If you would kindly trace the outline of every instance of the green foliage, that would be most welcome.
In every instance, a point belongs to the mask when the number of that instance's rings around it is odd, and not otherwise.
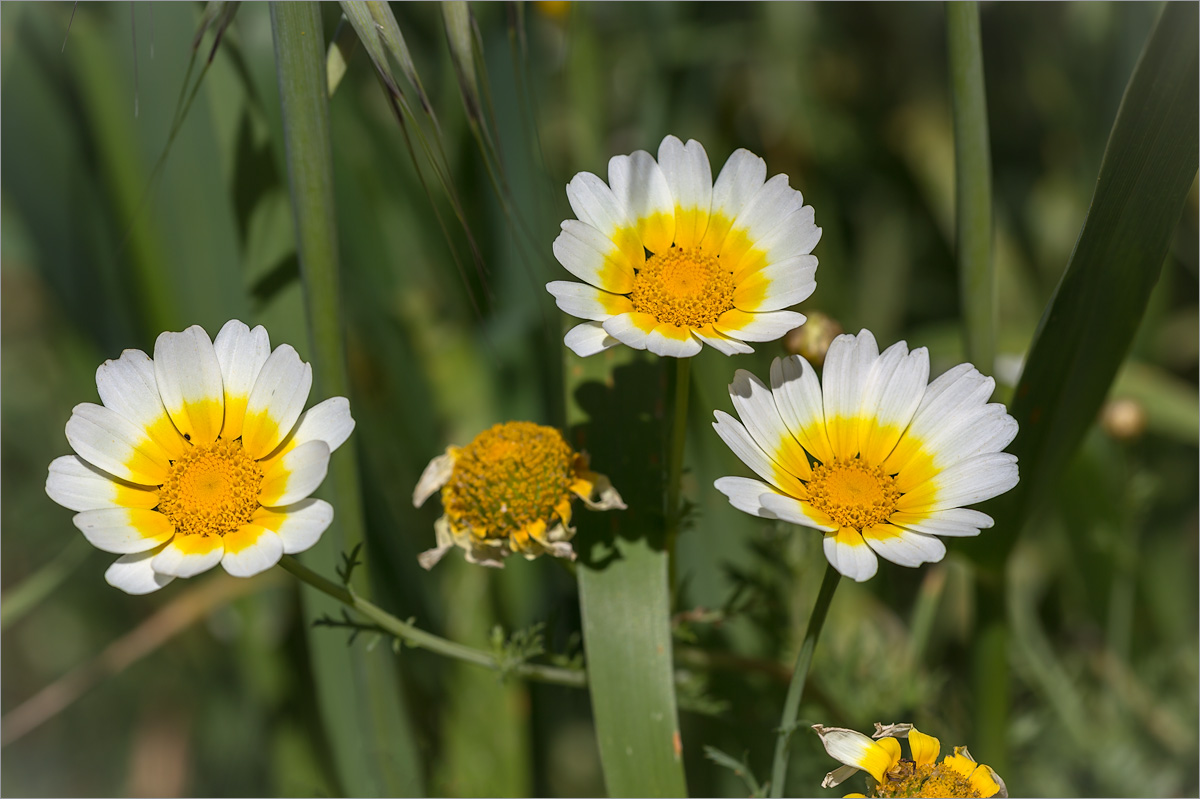
[[[359,474],[354,501],[335,500],[339,522],[350,526],[360,505],[364,561],[351,580],[370,580],[372,601],[398,618],[516,665],[586,666],[610,684],[594,695],[664,702],[664,730],[678,722],[687,788],[696,795],[761,795],[789,676],[825,565],[818,533],[740,513],[710,487],[717,477],[747,473],[709,427],[736,367],[764,376],[780,342],[732,359],[707,350],[692,361],[682,493],[690,513],[677,541],[674,590],[629,595],[619,570],[664,569],[660,431],[671,407],[659,364],[626,351],[563,364],[563,320],[542,284],[567,277],[549,249],[568,208],[562,186],[581,169],[603,175],[610,155],[654,148],[667,132],[702,141],[716,170],[737,146],[752,149],[805,193],[823,230],[817,292],[799,309],[930,350],[934,374],[975,355],[963,337],[968,308],[960,294],[950,56],[942,6],[892,4],[472,4],[446,9],[428,4],[346,3],[322,6],[319,25],[346,68],[329,99],[332,191],[327,207],[342,271],[324,294],[344,315],[345,385],[358,427],[334,469]],[[798,721],[870,729],[872,721],[909,721],[992,764],[988,730],[1009,749],[1005,778],[1014,795],[1195,795],[1198,763],[1196,504],[1198,371],[1195,6],[1142,4],[981,4],[980,47],[990,145],[997,396],[1021,418],[1022,512],[1036,503],[1021,535],[1002,518],[976,542],[949,541],[946,561],[916,571],[885,564],[869,583],[840,585],[817,650]],[[294,345],[326,380],[329,358],[308,336],[303,274],[292,216],[288,164],[268,7],[252,4],[147,5],[6,3],[0,6],[3,184],[0,188],[0,396],[4,614],[1,710],[6,717],[212,574],[136,599],[103,584],[106,556],[90,551],[72,564],[78,532],[43,492],[46,464],[68,450],[61,430],[75,403],[95,400],[95,366],[130,346],[150,350],[158,331],[241,318]],[[326,685],[307,640],[399,686],[418,769],[398,776],[433,794],[602,795],[615,746],[588,689],[532,682],[411,646],[393,652],[374,626],[348,645],[346,629],[311,629],[293,588],[257,587],[115,672],[2,751],[6,795],[329,795],[349,791],[336,751],[348,741],[323,722],[318,694]],[[432,545],[437,499],[413,509],[410,492],[430,458],[509,418],[562,425],[623,494],[631,512],[576,515],[580,580],[555,561],[512,559],[502,572],[468,567],[456,551],[429,573],[414,558]],[[579,606],[579,580],[610,636],[664,645],[651,679],[593,642]],[[813,735],[795,735],[786,794],[841,796],[817,786],[834,765]],[[978,641],[993,641],[1006,692],[983,697],[972,678]],[[1107,421],[1111,399],[1134,400],[1146,422],[1122,432]],[[333,581],[351,544],[338,542],[306,563]],[[584,411],[567,422],[563,372]],[[989,699],[1008,717],[981,714]],[[674,758],[669,736],[651,742]]]

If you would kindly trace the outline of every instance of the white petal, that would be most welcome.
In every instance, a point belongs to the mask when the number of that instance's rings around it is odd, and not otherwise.
[[[978,535],[980,531],[994,526],[994,521],[990,516],[975,510],[963,508],[951,508],[927,514],[917,513],[895,512],[888,521],[893,524],[931,535],[960,537]]]
[[[129,349],[124,351],[119,359],[106,361],[97,369],[96,378],[98,392],[103,404],[140,428],[173,459],[181,456],[187,444],[170,419],[159,394],[153,363],[147,354],[139,350]]]
[[[788,175],[780,174],[772,177],[750,198],[734,220],[732,231],[745,231],[745,241],[736,236],[727,237],[722,247],[720,256],[724,262],[737,264],[737,268],[741,268],[740,260],[745,251],[746,244],[755,245],[790,216],[803,207],[802,193],[788,186]]]
[[[648,152],[639,150],[627,156],[621,155],[612,157],[609,162],[609,183],[615,197],[627,210],[628,215],[635,224],[645,248],[656,253],[669,249],[674,239],[674,200],[665,178],[658,164]]]
[[[278,563],[284,553],[283,542],[280,536],[273,531],[250,523],[224,536],[225,550],[220,562],[226,572],[235,577],[249,577],[265,571]]]
[[[825,775],[820,787],[827,788],[835,787],[861,770],[856,767],[847,765],[843,765]]]
[[[902,341],[891,346],[874,362],[865,382],[860,412],[862,421],[859,426],[859,450],[863,459],[875,464],[882,463],[891,452],[907,427],[921,401],[928,380],[929,364],[927,349],[919,348],[908,354],[906,343]]]
[[[734,379],[728,388],[733,405],[742,423],[758,445],[771,460],[786,469],[797,478],[806,479],[811,475],[811,469],[804,453],[789,431],[780,416],[770,389],[749,371],[739,369],[735,373]]]
[[[780,220],[773,228],[756,239],[747,239],[744,231],[740,241],[731,240],[728,254],[731,259],[737,258],[733,271],[735,283],[740,283],[750,275],[776,262],[787,261],[808,255],[819,241],[822,230],[814,224],[814,210],[810,205],[802,208],[796,208],[788,215]],[[735,230],[741,229],[741,219],[734,226]]]
[[[114,507],[155,508],[159,502],[157,492],[118,481],[114,477],[87,463],[76,455],[58,457],[50,463],[46,485],[46,492],[56,503],[75,511],[83,511]]]
[[[603,321],[615,315],[632,311],[632,304],[627,297],[604,291],[593,286],[570,281],[554,281],[546,284],[546,290],[555,297],[556,305],[563,311],[573,316],[593,321]]]
[[[224,546],[222,538],[216,535],[205,536],[189,535],[177,535],[153,559],[152,568],[160,574],[186,578],[199,574],[217,565],[223,556]]]
[[[332,452],[337,450],[348,438],[355,428],[355,421],[351,416],[348,400],[344,397],[331,397],[305,411],[298,419],[288,442],[295,446],[315,440],[324,441]]]
[[[619,315],[608,319],[603,322],[603,328],[609,336],[634,349],[642,350],[646,349],[646,342],[650,333],[657,325],[657,320],[648,314],[632,312]]]
[[[862,769],[875,758],[880,746],[869,737],[854,730],[813,725],[813,729],[816,730],[827,753],[837,761],[855,769]]]
[[[697,329],[692,331],[693,335],[723,354],[727,355],[746,354],[754,352],[753,348],[741,341],[727,337],[717,332],[715,328],[710,325],[704,330]]]
[[[774,513],[766,509],[762,504],[761,499],[763,495],[777,493],[774,488],[760,481],[749,478],[730,476],[717,479],[714,483],[714,487],[728,498],[732,506],[746,513],[770,519],[778,518]]]
[[[224,325],[214,341],[214,348],[221,370],[224,389],[225,417],[222,438],[233,439],[241,436],[247,401],[260,371],[271,353],[269,335],[263,326],[257,326],[252,330],[239,320],[231,320]]]
[[[807,491],[801,482],[780,467],[776,466],[767,453],[762,450],[742,424],[725,412],[718,410],[713,413],[717,421],[713,423],[714,430],[739,459],[766,481],[785,493],[795,496],[807,496]]]
[[[626,294],[632,291],[635,266],[641,266],[645,258],[631,265],[614,242],[594,227],[578,220],[567,220],[562,223],[562,231],[553,243],[553,251],[556,258],[571,274],[593,286],[618,294]]]
[[[847,531],[845,528],[837,533],[826,534],[823,541],[823,548],[828,561],[839,573],[858,582],[864,582],[875,575],[878,565],[876,556],[857,531]]]
[[[574,327],[564,336],[564,344],[575,353],[581,357],[587,357],[619,344],[619,340],[608,335],[601,324],[594,322],[587,322]]]
[[[170,539],[175,533],[173,524],[163,515],[156,511],[138,508],[103,508],[80,512],[73,518],[73,522],[91,544],[103,551],[118,554],[124,554],[141,552],[154,548]]]
[[[712,204],[713,184],[710,164],[703,146],[695,140],[689,140],[685,146],[676,136],[666,136],[660,145],[658,152],[658,161],[674,200],[675,220],[675,244],[680,247],[689,248],[701,243],[707,228],[709,212]]]
[[[913,512],[938,511],[977,503],[1008,491],[1016,485],[1019,478],[1016,456],[1009,453],[988,453],[956,463],[901,497],[897,505],[898,510]]]
[[[745,149],[739,149],[730,156],[717,178],[712,190],[712,209],[702,247],[719,253],[731,226],[746,204],[764,184],[766,177],[766,165],[763,159]]]
[[[807,507],[799,500],[795,498],[776,493],[772,495],[765,495],[759,499],[763,507],[780,519],[790,523],[826,532],[837,530],[838,526],[822,514],[818,515],[814,510]]]
[[[823,405],[827,428],[834,455],[843,458],[853,458],[858,452],[859,416],[865,384],[878,354],[876,342],[869,330],[862,330],[857,336],[846,334],[836,337],[827,352],[823,376]]]
[[[818,260],[812,255],[801,255],[772,263],[738,281],[734,294],[734,306],[743,311],[758,312],[780,310],[794,305],[808,298],[816,288],[815,275]]]
[[[879,525],[863,531],[863,538],[877,554],[894,563],[909,567],[915,567],[928,562],[938,562],[945,556],[946,546],[936,537],[906,530],[890,525]],[[884,535],[873,535],[877,530]]]
[[[161,549],[156,549],[144,552],[125,555],[115,561],[105,572],[105,579],[108,584],[132,595],[143,595],[155,591],[171,582],[175,577],[154,571],[152,561]]]
[[[442,488],[449,480],[453,471],[454,457],[448,452],[432,459],[423,471],[414,490],[412,499],[414,507],[421,507],[427,499]]]
[[[646,349],[655,354],[666,357],[690,357],[699,353],[703,345],[692,335],[690,330],[663,323],[656,326],[648,335],[646,341]]]
[[[156,341],[153,359],[158,390],[167,411],[179,432],[194,444],[209,444],[220,434],[224,419],[223,384],[220,365],[208,334],[197,324],[181,332],[163,332]]]
[[[282,344],[270,355],[260,372],[248,399],[242,437],[243,447],[250,457],[256,459],[266,456],[291,432],[307,401],[312,382],[311,366],[303,361],[290,345]]]
[[[777,340],[790,331],[802,325],[807,318],[802,314],[790,311],[773,311],[758,313],[748,313],[735,308],[725,312],[719,317],[715,325],[718,331],[730,337],[745,341],[765,342]]]
[[[289,505],[305,498],[317,488],[326,476],[330,454],[329,446],[323,441],[315,440],[299,445],[280,458],[264,476],[260,497],[261,504],[270,507]]]
[[[168,454],[148,437],[146,432],[111,409],[90,403],[83,403],[75,407],[65,429],[66,436],[73,450],[86,461],[119,478],[143,485],[160,485],[164,482],[170,463]]]
[[[566,188],[567,197],[572,209],[579,220],[591,226],[610,239],[615,239],[619,230],[635,228],[627,209],[604,181],[592,173],[580,172],[574,176]]]
[[[288,506],[272,509],[260,508],[252,517],[251,522],[276,532],[283,544],[283,553],[293,554],[305,551],[317,543],[334,518],[334,510],[329,503],[319,499],[309,498]]]
[[[824,463],[832,459],[831,448],[826,432],[821,387],[813,368],[802,356],[795,355],[785,358],[775,358],[770,371],[772,390],[776,405],[782,419],[794,438],[814,457]]]

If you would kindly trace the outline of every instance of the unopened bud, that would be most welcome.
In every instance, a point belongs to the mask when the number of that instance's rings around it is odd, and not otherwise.
[[[1141,402],[1131,398],[1123,397],[1110,400],[1102,407],[1100,422],[1103,428],[1111,437],[1117,440],[1127,441],[1136,440],[1144,433],[1147,423],[1147,414]]]
[[[805,324],[787,333],[784,340],[784,348],[788,353],[801,355],[814,366],[820,368],[823,364],[827,352],[834,339],[844,332],[842,326],[833,318],[819,311],[812,311],[807,314],[808,318]]]

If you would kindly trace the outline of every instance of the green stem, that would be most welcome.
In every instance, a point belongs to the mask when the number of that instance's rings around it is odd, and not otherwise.
[[[682,472],[685,448],[687,412],[690,383],[691,358],[676,358],[674,389],[674,409],[671,424],[670,436],[667,443],[666,502],[665,512],[666,524],[666,550],[668,554],[669,581],[672,591],[676,583],[676,566],[675,551],[682,515],[682,508],[680,504]]]
[[[6,629],[36,607],[70,576],[94,549],[82,536],[73,536],[70,542],[48,563],[15,587],[5,592],[0,603],[0,630]]]
[[[284,555],[279,564],[297,578],[364,616],[384,631],[402,640],[413,647],[426,649],[439,654],[497,671],[505,670],[493,654],[451,641],[423,630],[410,623],[401,620],[344,587],[327,579],[302,564],[290,555]],[[568,687],[585,687],[587,674],[583,671],[536,664],[522,663],[507,669],[508,673],[530,680]]]
[[[947,2],[946,7],[947,37],[955,145],[956,208],[956,252],[960,277],[960,294],[966,330],[966,352],[969,360],[986,375],[994,369],[995,332],[997,315],[996,280],[992,256],[992,211],[990,155],[978,2]]]
[[[814,651],[836,588],[841,576],[830,563],[827,567],[797,659],[795,668],[786,698],[782,719],[778,731],[769,795],[774,798],[782,797],[787,771],[790,739],[795,727],[797,717]]]

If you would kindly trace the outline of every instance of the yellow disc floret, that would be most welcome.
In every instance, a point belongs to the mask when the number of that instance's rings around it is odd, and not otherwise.
[[[664,252],[652,255],[635,274],[633,288],[629,296],[635,311],[651,315],[660,322],[688,328],[701,328],[714,322],[724,313],[733,308],[734,285],[732,272],[724,267],[716,256],[705,252],[700,248],[672,247]]]
[[[894,478],[884,473],[881,467],[873,467],[859,458],[845,459],[835,458],[828,463],[815,466],[808,488],[812,505],[823,512],[840,525],[860,530],[885,521],[891,516],[901,493],[895,484]]]
[[[501,539],[515,536],[514,543],[520,545],[531,532],[539,532],[554,521],[558,509],[569,503],[572,496],[570,489],[574,482],[574,453],[556,429],[527,422],[510,422],[496,425],[480,434],[469,444],[456,452],[452,474],[442,490],[443,507],[452,526],[457,529],[468,529],[476,539]]]
[[[873,796],[882,797],[965,797],[973,798],[980,797],[980,793],[974,788],[968,779],[958,771],[948,766],[944,760],[941,764],[916,765],[910,761],[905,760],[900,762],[884,782],[877,785]]]
[[[259,506],[259,497],[263,476],[262,468],[244,452],[240,441],[218,440],[210,445],[192,447],[172,465],[160,490],[158,510],[174,523],[178,535],[224,535],[244,525]]]

